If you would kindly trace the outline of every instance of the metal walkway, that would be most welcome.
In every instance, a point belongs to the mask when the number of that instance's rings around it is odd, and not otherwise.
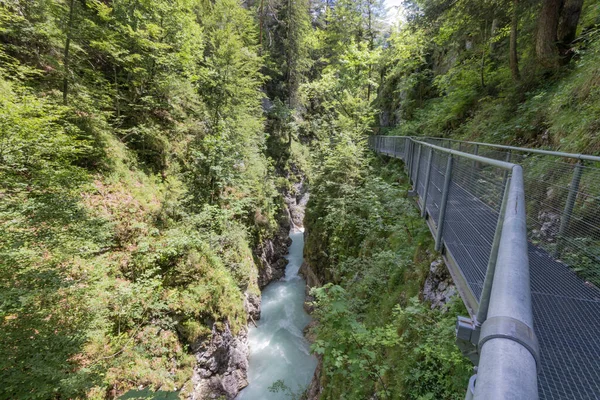
[[[462,332],[463,342],[472,342],[474,348],[462,347],[480,367],[477,381],[472,380],[470,390],[479,399],[505,398],[542,399],[600,399],[600,230],[600,193],[589,188],[599,186],[600,169],[596,163],[600,158],[443,139],[372,136],[369,145],[379,153],[403,159],[419,205],[427,221],[471,316],[471,321],[462,321],[462,327],[472,321]],[[528,269],[530,286],[523,293],[513,290],[513,296],[523,296],[518,300],[528,304],[533,316],[533,324],[522,318],[508,330],[494,332],[493,338],[501,337],[521,344],[539,361],[532,367],[537,373],[537,393],[507,389],[502,393],[483,393],[481,368],[490,363],[482,350],[482,337],[490,336],[485,320],[492,319],[487,309],[497,307],[490,303],[501,298],[500,291],[506,283],[497,279],[496,260],[505,271]],[[502,226],[506,226],[506,208],[513,171],[498,161],[518,163],[523,168],[523,185],[525,192],[527,235],[520,240],[526,243],[525,265],[501,265],[499,252],[520,250],[501,247]],[[512,360],[518,373],[510,384],[528,386],[527,377],[516,376],[522,374],[520,356],[516,353]],[[509,332],[524,326],[537,336],[539,354],[536,348],[536,340]],[[502,318],[512,320],[511,309]],[[461,337],[460,322],[457,335]]]

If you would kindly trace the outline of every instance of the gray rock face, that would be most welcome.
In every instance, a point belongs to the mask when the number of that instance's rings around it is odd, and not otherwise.
[[[294,184],[292,190],[288,193],[284,194],[284,200],[288,209],[280,220],[280,228],[274,238],[266,240],[255,252],[256,257],[259,261],[259,270],[258,285],[262,289],[270,283],[283,277],[287,265],[287,261],[284,257],[291,242],[289,234],[291,228],[303,228],[304,211],[309,198],[306,188],[303,181]]]
[[[217,399],[224,398],[228,400],[234,399],[237,395],[248,383],[247,379],[248,359],[248,343],[247,332],[244,328],[236,337],[232,333],[227,323],[224,331],[219,331],[214,324],[211,341],[201,347],[196,355],[197,363],[193,375],[194,390],[191,400]]]
[[[305,396],[306,400],[318,400],[322,392],[323,388],[321,381],[321,376],[323,365],[322,356],[317,356],[318,362],[310,384],[306,391]]]
[[[306,190],[303,180],[294,184],[291,192],[286,195],[284,199],[288,207],[289,212],[290,216],[291,222],[295,228],[302,228],[305,212],[306,205],[309,199],[309,194]]]
[[[259,265],[258,285],[261,290],[271,282],[279,279],[284,275],[286,266],[288,262],[284,257],[287,253],[287,248],[291,242],[289,235],[290,224],[288,220],[287,223],[283,223],[274,238],[266,240],[255,252]]]
[[[260,317],[260,313],[261,299],[260,295],[257,295],[249,293],[245,293],[244,307],[248,316],[248,322],[257,321]]]
[[[561,216],[557,213],[549,211],[541,211],[538,216],[539,229],[532,230],[531,234],[534,239],[540,240],[551,243],[555,241],[559,231],[560,226],[560,222]]]
[[[430,264],[430,270],[423,289],[423,299],[430,301],[432,310],[436,308],[445,310],[448,308],[447,303],[457,292],[456,287],[443,261],[441,260],[436,260]]]
[[[310,266],[307,262],[303,262],[301,266],[299,271],[299,275],[303,277],[306,281],[305,300],[303,307],[308,314],[312,314],[314,310],[313,301],[314,303],[315,299],[310,293],[311,288],[323,286],[320,281]]]

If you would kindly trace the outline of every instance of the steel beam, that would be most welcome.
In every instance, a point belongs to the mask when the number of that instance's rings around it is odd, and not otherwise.
[[[499,248],[503,225],[506,206],[508,200],[509,186],[510,180],[507,180],[507,183],[504,188],[503,198],[498,218],[487,267],[482,292],[480,298],[478,310],[474,322],[476,327],[480,327],[485,321],[487,317],[495,270],[497,262]]]
[[[569,191],[565,206],[565,208],[561,217],[561,221],[558,234],[557,245],[554,256],[558,259],[560,257],[564,246],[564,237],[569,226],[578,192],[583,170],[583,162],[580,160],[575,166],[571,183],[569,187]]]
[[[429,153],[427,161],[427,168],[424,185],[424,192],[422,201],[423,205],[421,212],[421,217],[425,218],[427,214],[427,202],[429,186],[430,181],[432,164],[433,152],[434,150],[431,148],[429,148]]]
[[[445,214],[450,186],[453,162],[453,157],[451,153],[448,157],[446,168],[446,172],[440,207],[438,222],[435,245],[435,251],[441,251],[442,246],[442,242],[443,230]]]

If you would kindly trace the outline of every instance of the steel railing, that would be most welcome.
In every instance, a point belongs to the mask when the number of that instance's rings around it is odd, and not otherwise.
[[[600,392],[600,256],[600,157],[595,156],[439,138],[420,138],[375,136],[368,139],[376,152],[403,159],[421,210],[436,240],[436,248],[441,250],[471,317],[458,319],[458,345],[479,367],[478,379],[471,379],[470,388],[476,387],[479,398],[511,398],[499,385],[508,385],[517,391],[512,398],[534,398],[529,392],[530,376],[520,369],[533,369],[523,358],[513,365],[514,371],[500,379],[505,383],[486,381],[488,374],[493,363],[488,350],[499,343],[483,348],[481,339],[499,320],[491,317],[497,313],[496,302],[516,301],[528,310],[533,309],[533,324],[526,323],[532,315],[505,304],[503,317],[517,314],[526,327],[515,322],[512,336],[502,342],[508,346],[525,347],[534,358],[538,376],[539,399],[597,399]],[[501,271],[514,274],[532,287],[524,292],[520,286],[504,286]],[[531,329],[535,324],[539,345],[539,353]],[[499,397],[489,394],[486,390],[500,390]],[[509,241],[507,229],[518,234]],[[523,252],[528,254],[528,267],[524,261]],[[477,343],[480,347],[468,347],[468,342]],[[525,269],[531,278],[520,275]],[[514,196],[524,190],[524,197]],[[509,260],[506,252],[517,258]]]
[[[427,137],[422,140],[448,148],[456,148],[466,152],[483,153],[492,158],[508,160],[523,166],[526,171],[524,178],[525,184],[529,189],[527,194],[528,208],[528,225],[532,240],[536,241],[556,259],[560,259],[567,264],[586,264],[590,266],[584,272],[584,278],[596,285],[600,285],[600,267],[595,268],[591,266],[600,264],[600,184],[600,157],[596,156],[484,143]]]
[[[533,330],[533,317],[530,288],[523,174],[521,166],[510,162],[489,158],[439,146],[409,137],[372,136],[369,140],[370,147],[380,153],[402,159],[414,188],[412,194],[416,197],[435,239],[436,250],[441,251],[472,318],[460,317],[457,326],[457,339],[462,350],[478,365],[476,377],[471,380],[467,397],[477,399],[538,399],[537,369],[539,354],[537,340]],[[470,170],[476,164],[477,171]]]
[[[427,142],[492,158],[510,161],[523,166],[529,249],[529,259],[534,317],[534,323],[540,344],[540,365],[538,369],[538,390],[542,399],[600,399],[600,341],[598,337],[600,326],[600,158],[596,156],[466,141],[431,138],[422,138]]]

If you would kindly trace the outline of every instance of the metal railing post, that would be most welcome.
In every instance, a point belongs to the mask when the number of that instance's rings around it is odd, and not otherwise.
[[[414,156],[414,148],[415,144],[411,139],[409,142],[409,146],[410,150],[409,151],[409,155],[407,159],[408,165],[408,170],[409,184],[412,179],[413,160]]]
[[[477,167],[477,163],[474,159],[471,164],[470,181],[473,181]],[[473,154],[476,155],[478,155],[479,151],[479,146],[477,145],[476,144],[474,150]]]
[[[394,158],[397,158],[397,145],[398,141],[397,139],[399,138],[394,138],[393,141],[393,152]]]
[[[449,153],[446,168],[446,172],[444,184],[440,206],[436,237],[435,244],[435,250],[439,252],[442,247],[442,239],[444,220],[448,197],[448,193],[450,188],[451,177],[453,162],[453,155]]]
[[[497,262],[499,248],[503,225],[506,206],[508,200],[509,186],[510,180],[507,180],[504,189],[503,198],[499,213],[491,250],[486,271],[483,288],[480,298],[478,310],[474,322],[476,327],[480,327],[485,321],[487,317],[489,306],[490,297],[492,289],[494,275]]]
[[[507,186],[506,185],[508,178],[509,171],[505,171],[503,177],[503,186],[506,191]],[[511,160],[511,155],[512,155],[511,151],[508,151],[506,156],[505,159],[506,162],[510,162]]]
[[[417,145],[418,147],[416,159],[416,166],[414,180],[414,189],[417,194],[418,194],[418,185],[419,179],[420,163],[421,157],[422,147],[421,145]]]
[[[474,400],[538,399],[537,370],[537,362],[539,358],[539,346],[533,330],[533,319],[528,261],[528,245],[526,228],[525,199],[522,168],[518,165],[513,167],[493,283],[487,319],[482,326],[479,340],[480,358],[474,396]]]
[[[432,164],[433,150],[432,148],[429,148],[429,153],[427,161],[427,168],[424,185],[423,203],[423,207],[421,211],[421,217],[426,218],[427,208],[428,189],[430,180]]]
[[[569,191],[564,210],[561,219],[557,240],[557,245],[554,257],[558,259],[561,255],[564,245],[564,237],[569,226],[571,218],[578,192],[583,170],[583,161],[579,160],[575,166],[571,183],[569,187]]]

